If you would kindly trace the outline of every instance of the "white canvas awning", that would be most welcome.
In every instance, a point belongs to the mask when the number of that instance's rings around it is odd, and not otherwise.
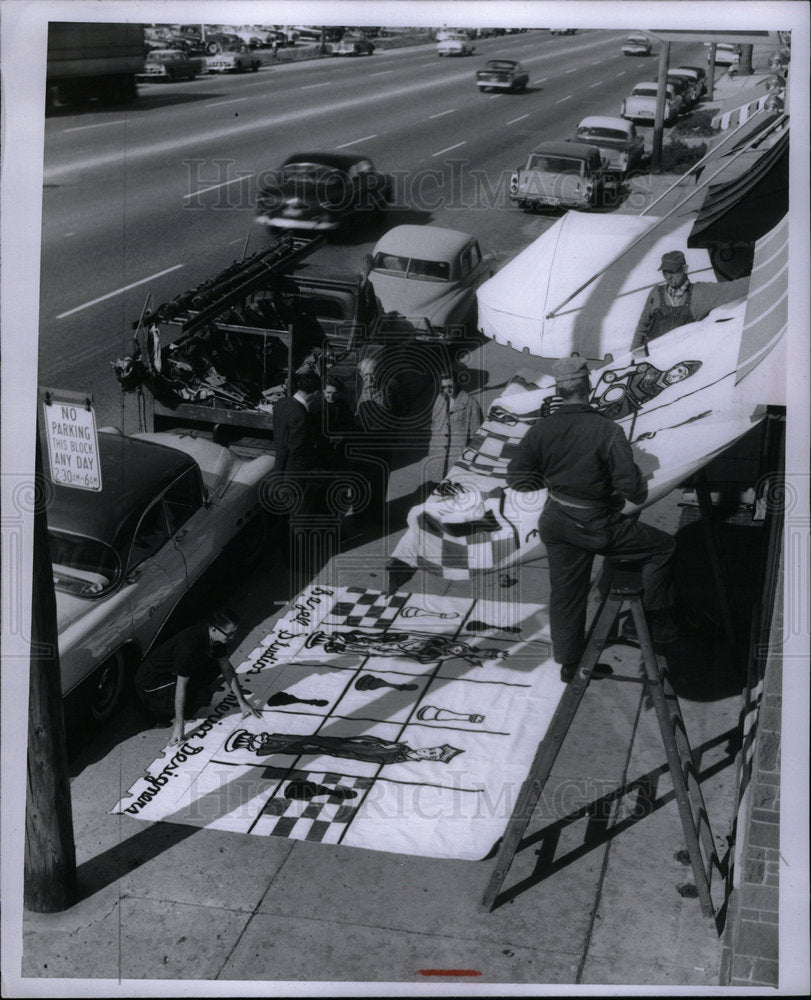
[[[658,269],[662,254],[673,249],[684,251],[693,281],[715,281],[707,250],[686,248],[695,215],[665,220],[628,214],[602,215],[568,212],[540,237],[478,289],[479,325],[485,335],[501,344],[541,357],[556,358],[576,352],[593,360],[628,350],[649,289],[663,279]],[[604,268],[608,269],[564,305],[565,299]]]

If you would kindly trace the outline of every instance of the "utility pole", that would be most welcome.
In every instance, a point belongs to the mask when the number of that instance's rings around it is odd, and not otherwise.
[[[739,63],[739,75],[752,75],[753,71],[753,44],[742,44]]]
[[[654,128],[652,140],[651,165],[652,172],[658,172],[661,168],[664,121],[664,114],[667,92],[667,75],[669,64],[670,42],[664,42],[660,43],[657,90],[657,98],[655,112]]]
[[[34,513],[33,578],[27,770],[27,798],[24,857],[24,905],[29,911],[43,913],[59,912],[73,905],[76,899],[76,866],[58,649],[55,597],[44,504],[39,502]],[[37,482],[44,482],[39,434],[37,426],[35,475]]]

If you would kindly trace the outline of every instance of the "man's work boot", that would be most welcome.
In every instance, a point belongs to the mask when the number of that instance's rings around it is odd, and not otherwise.
[[[562,664],[560,668],[560,680],[564,683],[568,684],[574,679],[579,665],[579,660],[571,663]]]

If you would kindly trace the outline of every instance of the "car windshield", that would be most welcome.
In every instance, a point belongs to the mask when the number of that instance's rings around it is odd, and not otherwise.
[[[150,61],[157,62],[169,62],[178,60],[181,57],[179,53],[174,51],[161,51],[157,50],[149,54]]]
[[[603,127],[585,127],[577,129],[577,137],[585,139],[602,139],[625,140],[629,137],[626,132],[621,130]]]
[[[549,173],[579,175],[584,174],[585,164],[583,160],[567,157],[542,154],[531,154],[527,168]]]
[[[86,536],[49,530],[49,545],[52,564],[54,585],[57,589],[83,597],[97,597],[107,592],[117,583],[121,570],[120,560],[114,549],[100,540]]]
[[[489,61],[486,66],[488,70],[511,71],[518,68],[517,64],[512,62],[500,61]]]
[[[321,178],[325,176],[333,175],[337,178],[341,176],[340,172],[332,167],[324,164],[312,163],[292,163],[284,165],[281,169],[282,176],[306,179],[310,178],[312,179]]]
[[[378,252],[374,257],[373,268],[403,277],[433,281],[450,281],[450,264],[445,261],[431,261]]]
[[[657,97],[657,91],[655,87],[638,86],[634,88],[633,93],[636,96]]]

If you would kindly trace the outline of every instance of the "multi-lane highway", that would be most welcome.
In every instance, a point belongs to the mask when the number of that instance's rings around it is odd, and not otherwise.
[[[141,85],[137,103],[126,109],[56,115],[46,121],[44,172],[40,338],[40,383],[94,393],[102,422],[119,417],[119,394],[108,362],[131,349],[131,326],[149,293],[153,305],[203,280],[241,254],[250,233],[249,249],[256,249],[267,236],[253,223],[255,194],[263,172],[300,149],[360,150],[396,179],[396,203],[383,219],[351,230],[318,253],[345,266],[359,266],[374,241],[389,227],[407,221],[430,222],[472,232],[503,263],[555,221],[552,215],[527,216],[508,203],[509,174],[537,141],[568,137],[584,114],[618,114],[621,102],[637,81],[656,78],[657,59],[622,56],[622,32],[593,30],[562,38],[542,31],[478,41],[474,57],[439,60],[432,45],[377,52],[372,58],[316,61],[264,66],[255,76],[203,76],[185,83]],[[531,79],[525,94],[479,93],[474,72],[495,54],[521,59]],[[674,46],[673,59],[695,63],[704,58],[701,45]]]

